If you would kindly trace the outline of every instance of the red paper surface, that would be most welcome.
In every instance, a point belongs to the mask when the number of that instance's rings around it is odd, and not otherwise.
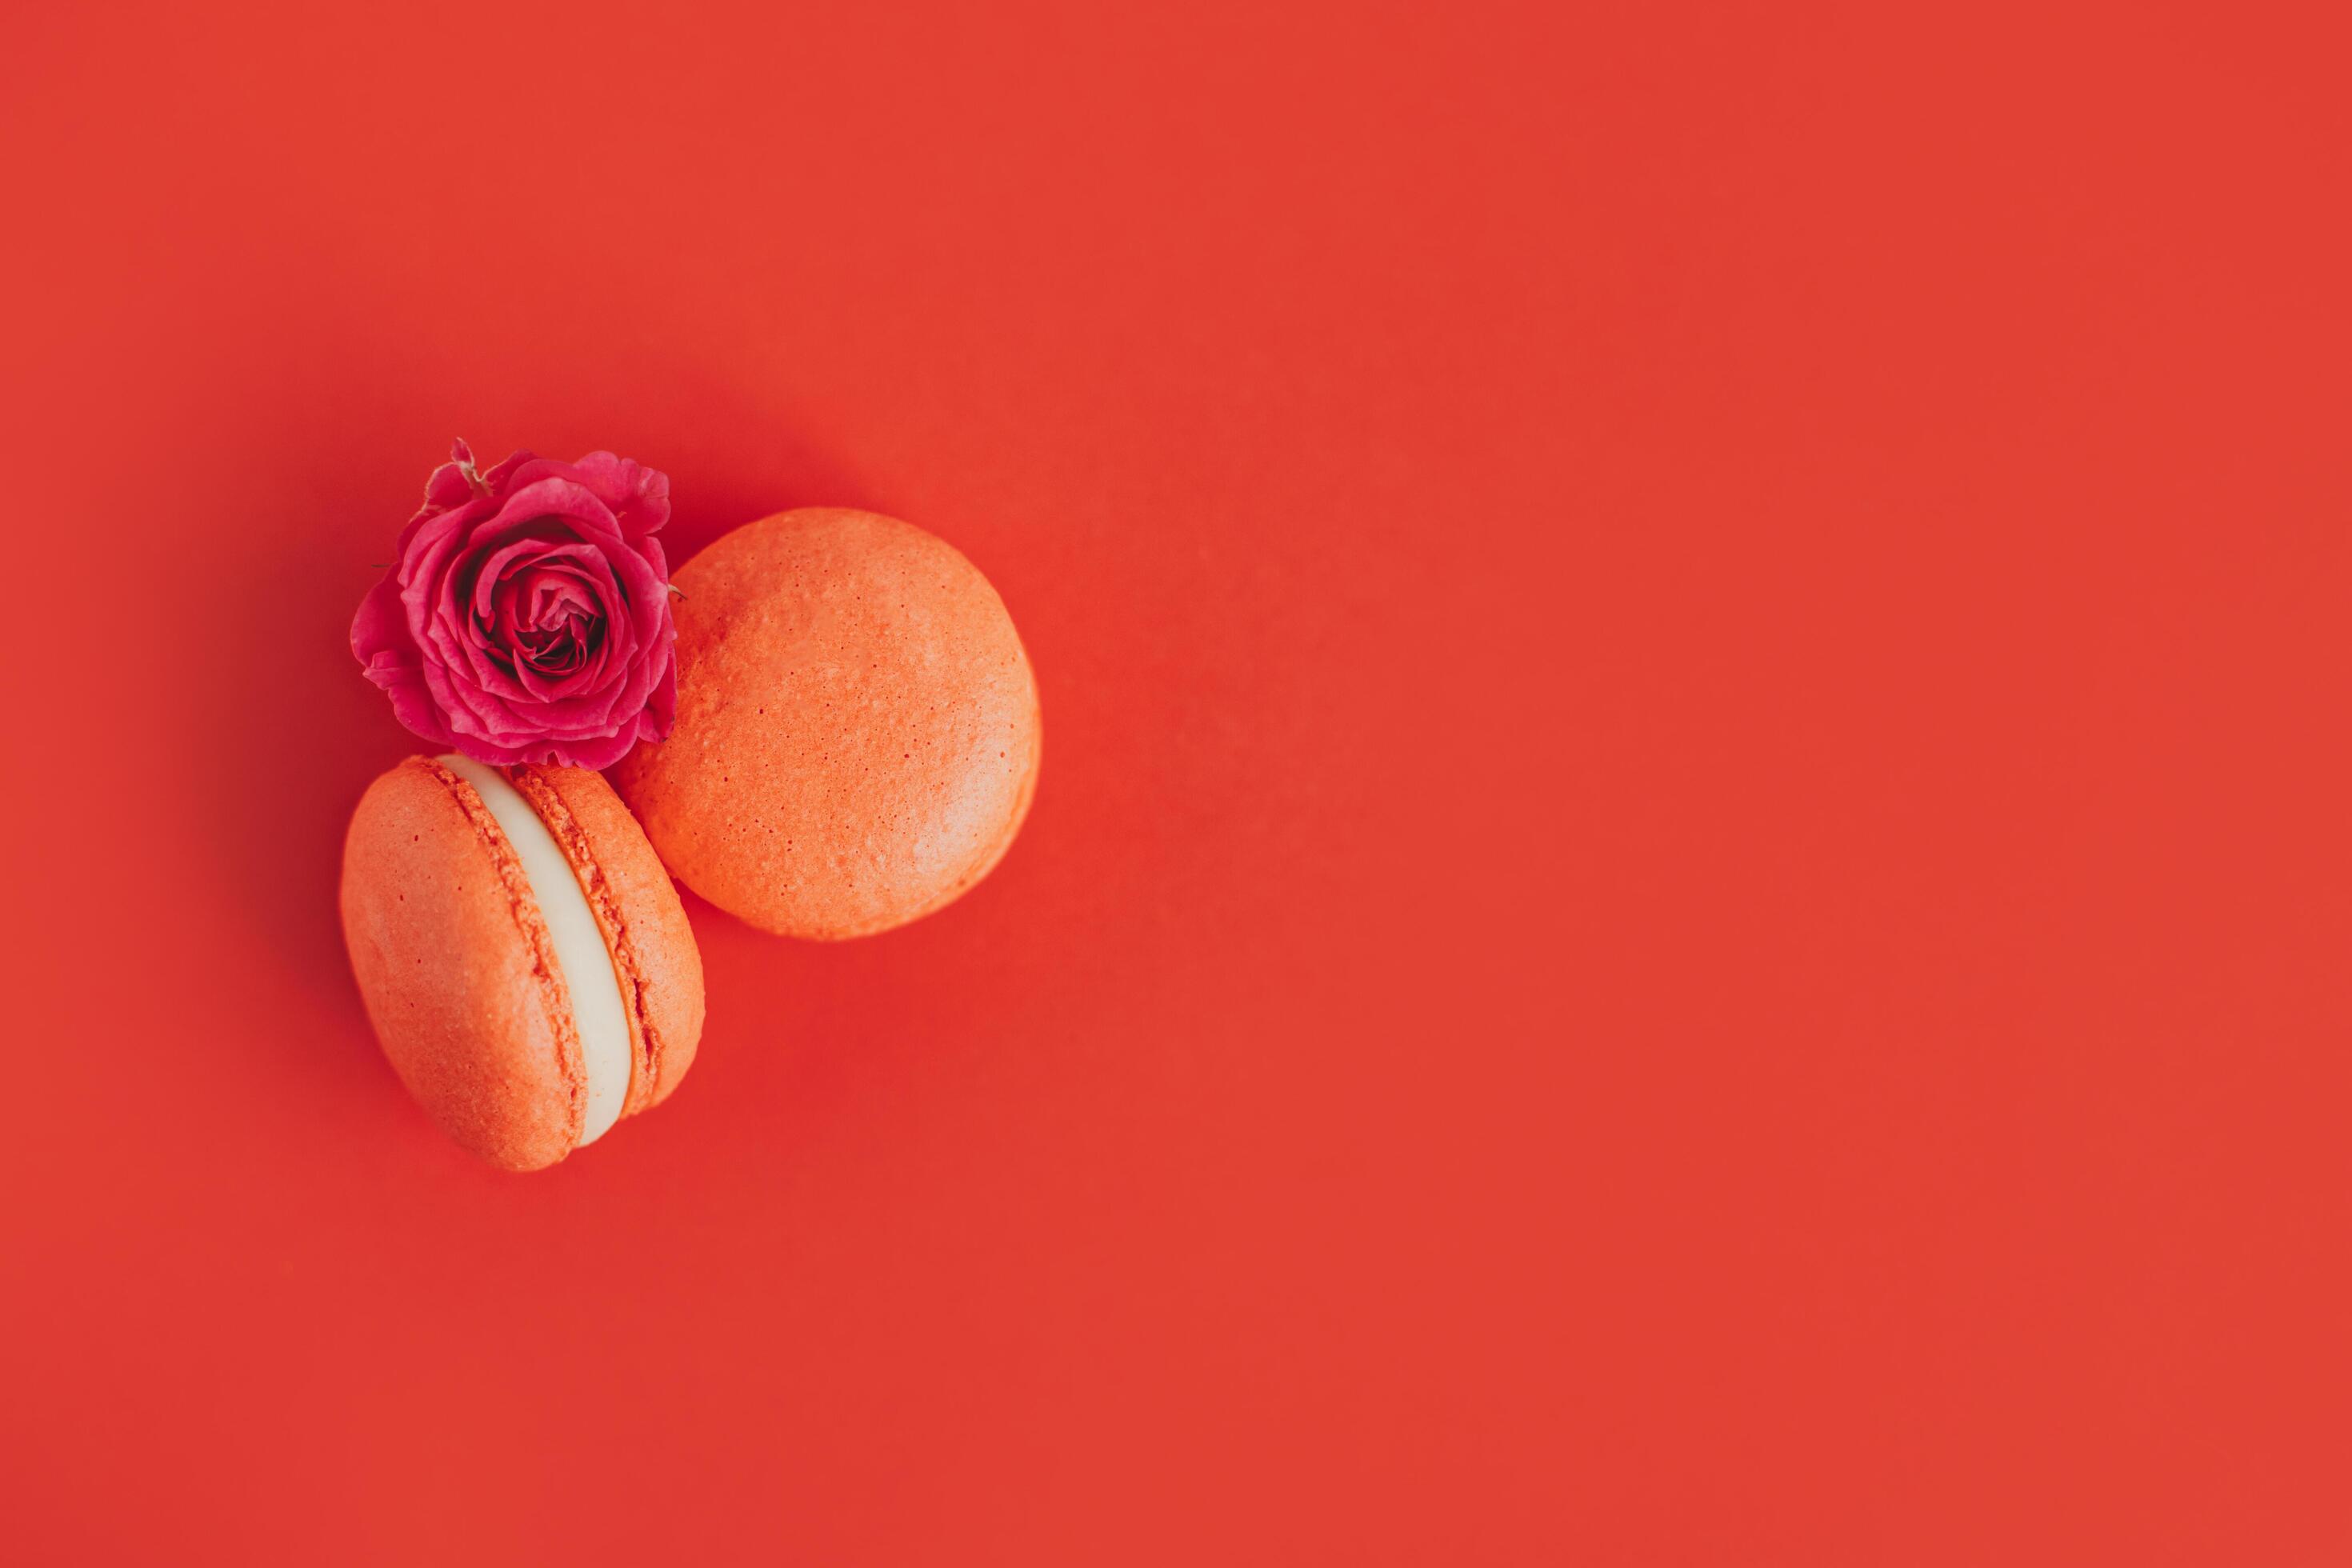
[[[2327,1563],[2349,1554],[2352,822],[2346,44],[2326,7],[1313,5],[688,7],[48,6],[13,16],[0,67],[0,441],[5,456],[7,1131],[0,1137],[0,1557],[16,1563]],[[1023,841],[980,891],[916,929],[838,948],[772,942],[698,904],[711,1025],[678,1098],[544,1177],[478,1169],[429,1130],[371,1045],[332,914],[341,827],[363,783],[407,746],[343,645],[352,611],[453,435],[488,453],[617,448],[676,477],[677,553],[793,503],[870,505],[940,531],[1001,587],[1041,671],[1046,771]]]

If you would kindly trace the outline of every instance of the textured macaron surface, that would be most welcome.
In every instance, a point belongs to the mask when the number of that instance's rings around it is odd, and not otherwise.
[[[584,1076],[566,990],[527,879],[470,788],[426,758],[410,758],[379,777],[363,795],[347,832],[341,890],[341,921],[354,974],[380,1044],[399,1078],[434,1121],[457,1143],[492,1163],[512,1170],[535,1170],[562,1159],[579,1142],[585,1112]]]
[[[975,883],[1001,857],[1026,811],[1040,755],[1037,692],[1028,659],[1000,596],[971,562],[936,535],[886,516],[846,509],[803,509],[747,525],[719,540],[676,574],[679,700],[677,726],[664,742],[640,744],[615,770],[613,778],[671,871],[710,902],[769,931],[829,940],[877,932],[941,907]]]

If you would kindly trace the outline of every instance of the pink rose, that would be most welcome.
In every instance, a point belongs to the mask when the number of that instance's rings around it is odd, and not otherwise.
[[[398,719],[419,736],[488,764],[569,764],[601,770],[615,763],[640,739],[662,740],[673,726],[676,703],[675,633],[664,553],[655,535],[669,518],[668,479],[661,472],[601,451],[567,464],[517,452],[484,474],[462,440],[428,481],[424,506],[399,536],[396,564],[363,600],[352,625],[352,646],[368,678],[388,693]]]

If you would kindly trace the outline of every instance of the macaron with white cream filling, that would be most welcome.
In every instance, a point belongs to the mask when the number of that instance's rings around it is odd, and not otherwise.
[[[677,892],[640,827],[598,773],[571,767],[494,768],[454,756],[409,758],[377,779],[362,799],[346,837],[341,901],[346,942],[369,1016],[388,1060],[431,1119],[457,1142],[495,1165],[520,1172],[551,1165],[667,1096],[690,1066],[702,1027],[704,999],[700,959]]]

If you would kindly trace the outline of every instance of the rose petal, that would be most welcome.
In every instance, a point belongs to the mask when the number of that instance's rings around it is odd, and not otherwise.
[[[525,525],[539,519],[555,518],[570,524],[580,538],[617,550],[627,546],[611,510],[593,493],[566,476],[538,473],[549,465],[534,463],[525,483],[507,493],[494,514],[475,523],[473,543],[486,543],[502,529]]]
[[[482,471],[484,487],[494,495],[504,493],[513,482],[513,475],[522,468],[539,460],[534,454],[526,449],[517,449],[492,468]]]
[[[593,546],[583,544],[562,522],[553,522],[551,530],[533,527],[530,531],[499,538],[499,542],[484,546],[469,562],[465,570],[471,579],[470,602],[474,614],[486,616],[491,613],[493,596],[499,583],[515,572],[551,560],[593,560],[598,553]]]
[[[575,480],[598,497],[616,517],[625,539],[634,543],[653,534],[667,522],[670,513],[669,479],[666,474],[604,450],[585,455],[573,468]]]
[[[388,574],[370,588],[355,616],[351,631],[351,645],[353,654],[365,666],[380,652],[400,651],[414,657],[415,646],[401,602],[400,586],[395,574]]]
[[[495,713],[494,702],[530,700],[529,691],[517,681],[498,650],[490,647],[470,617],[457,605],[445,604],[436,609],[427,626],[422,647],[438,658],[446,672],[466,671],[470,684],[461,682],[461,692],[469,706],[488,715]]]

